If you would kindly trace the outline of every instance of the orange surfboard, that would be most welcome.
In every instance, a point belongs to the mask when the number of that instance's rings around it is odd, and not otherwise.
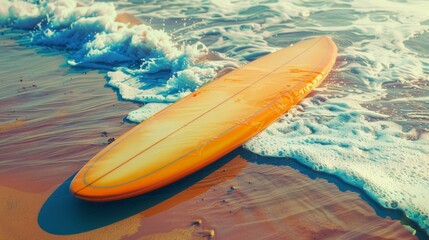
[[[76,197],[90,201],[106,201],[122,199],[142,194],[157,189],[180,179],[208,165],[238,147],[268,126],[301,100],[327,76],[335,61],[337,54],[336,44],[328,37],[324,36],[303,41],[260,58],[246,65],[226,74],[204,86],[146,120],[124,134],[93,157],[75,176],[70,187],[71,191]]]

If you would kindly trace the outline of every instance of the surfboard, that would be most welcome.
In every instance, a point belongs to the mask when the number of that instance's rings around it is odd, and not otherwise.
[[[337,55],[336,45],[329,37],[323,36],[302,41],[293,45],[262,57],[216,79],[161,111],[128,131],[93,157],[75,176],[70,186],[70,190],[76,197],[90,201],[107,201],[123,199],[146,193],[165,186],[199,170],[235,149],[267,127],[300,101],[328,75],[332,68]]]

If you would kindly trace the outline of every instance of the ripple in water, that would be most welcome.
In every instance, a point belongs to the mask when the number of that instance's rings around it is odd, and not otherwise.
[[[109,70],[107,76],[109,84],[118,89],[122,98],[145,103],[143,107],[129,114],[130,121],[141,121],[213,79],[222,69],[235,67],[306,38],[326,34],[332,36],[339,47],[338,64],[328,80],[308,98],[263,133],[246,143],[245,148],[262,155],[293,158],[317,170],[333,174],[362,189],[386,208],[401,209],[424,229],[429,232],[429,191],[429,158],[428,116],[429,102],[429,54],[426,40],[429,30],[428,4],[424,1],[331,1],[327,2],[301,1],[187,1],[179,2],[153,0],[141,2],[92,3],[89,7],[76,8],[76,1],[49,1],[38,4],[26,2],[0,0],[0,23],[9,27],[30,29],[33,44],[54,45],[70,51],[69,65]],[[119,11],[134,12],[144,23],[131,27],[114,21]]]

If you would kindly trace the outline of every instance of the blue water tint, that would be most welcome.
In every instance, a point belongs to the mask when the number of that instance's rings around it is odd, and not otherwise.
[[[183,1],[164,0],[101,2],[91,3],[89,7],[79,8],[74,0],[49,1],[37,4],[17,0],[13,2],[0,0],[0,24],[10,27],[29,29],[32,43],[57,46],[70,52],[69,65],[106,69],[108,84],[117,89],[122,99],[143,102],[145,106],[129,114],[128,120],[139,122],[213,79],[217,74],[304,39],[322,35],[330,35],[339,47],[337,63],[328,79],[304,101],[268,129],[245,144],[246,148],[261,155],[293,158],[317,171],[331,174],[360,189],[384,207],[400,210],[429,233],[429,176],[429,56],[427,39],[429,30],[429,2],[416,0],[400,1],[387,0],[313,1],[260,1],[254,0],[232,1],[203,0]],[[119,11],[133,12],[144,23],[131,27],[114,21]]]
[[[375,211],[377,215],[386,218],[388,217],[392,219],[401,221],[401,223],[410,226],[416,230],[416,236],[422,239],[427,238],[426,232],[422,229],[415,223],[406,218],[404,212],[399,210],[390,208],[386,208],[382,206],[371,198],[361,189],[347,183],[343,181],[335,175],[323,173],[315,170],[309,167],[304,166],[294,159],[290,158],[266,157],[261,157],[251,152],[243,151],[240,155],[245,159],[250,162],[261,164],[267,164],[277,166],[288,166],[313,179],[323,179],[327,181],[336,185],[341,192],[351,191],[359,194],[359,197],[368,203]]]
[[[218,61],[198,61],[207,56],[209,52],[206,46],[199,42],[189,45],[178,46],[165,31],[155,29],[143,23],[128,27],[126,23],[115,22],[118,13],[113,3],[98,3],[92,4],[87,7],[78,7],[78,1],[48,1],[37,4],[21,1],[10,2],[1,0],[0,4],[5,7],[0,14],[0,22],[15,28],[31,29],[31,42],[38,45],[55,46],[69,51],[69,64],[73,66],[112,70],[108,76],[109,84],[119,89],[123,99],[135,100],[146,102],[173,102],[213,79],[217,71],[226,64],[218,56]]]

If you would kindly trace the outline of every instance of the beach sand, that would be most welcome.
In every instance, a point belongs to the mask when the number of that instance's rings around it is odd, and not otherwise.
[[[3,239],[204,239],[214,229],[214,239],[416,239],[398,220],[378,216],[372,207],[356,192],[342,189],[322,177],[313,177],[288,164],[289,160],[259,157],[240,148],[209,167],[179,182],[150,194],[127,201],[109,204],[86,203],[76,199],[66,190],[70,177],[107,144],[109,138],[117,137],[135,125],[123,121],[127,113],[138,107],[137,103],[122,101],[112,88],[106,87],[105,72],[86,69],[71,69],[66,63],[66,53],[43,47],[25,47],[19,44],[26,41],[19,38],[19,33],[4,29],[0,41],[1,54],[0,61],[0,153],[0,235]],[[89,227],[87,218],[100,220]]]

